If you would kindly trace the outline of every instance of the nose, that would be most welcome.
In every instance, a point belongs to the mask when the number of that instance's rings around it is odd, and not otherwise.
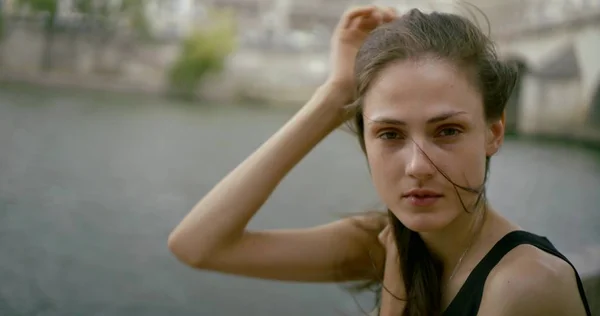
[[[406,173],[407,175],[419,180],[426,180],[432,178],[437,170],[426,153],[424,146],[420,145],[414,140],[407,148],[409,157],[406,167]]]

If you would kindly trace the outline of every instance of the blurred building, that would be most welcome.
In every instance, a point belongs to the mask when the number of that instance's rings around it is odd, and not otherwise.
[[[151,31],[155,36],[163,38],[179,38],[183,37],[190,32],[198,21],[203,19],[207,13],[207,8],[206,1],[198,0],[146,0],[146,10],[150,23]]]
[[[519,83],[507,107],[507,129],[527,133],[541,132],[548,133],[562,133],[585,126],[600,125],[600,60],[596,57],[600,48],[600,0],[470,0],[471,5],[461,1],[383,0],[371,2],[343,0],[318,1],[260,0],[212,0],[211,5],[232,7],[238,11],[242,23],[241,32],[250,47],[279,50],[283,48],[307,54],[326,50],[329,37],[342,12],[351,5],[370,3],[395,6],[401,13],[412,8],[460,13],[469,17],[477,22],[485,31],[489,31],[498,46],[498,50],[502,58],[514,62],[521,74]],[[304,68],[311,69],[308,65],[318,64],[318,57],[314,56],[305,63]],[[318,72],[323,75],[326,70],[322,66]]]
[[[157,38],[179,40],[204,19],[211,8],[230,8],[235,12],[239,29],[240,49],[230,61],[230,66],[242,85],[246,84],[243,74],[247,74],[248,91],[262,95],[282,95],[287,88],[291,94],[301,90],[293,99],[304,100],[316,84],[320,83],[328,70],[328,52],[330,36],[340,16],[349,6],[370,3],[394,6],[401,13],[413,8],[460,13],[474,20],[487,31],[488,25],[492,37],[496,41],[501,58],[513,61],[521,72],[520,81],[507,107],[507,129],[526,133],[535,132],[562,133],[566,130],[596,125],[600,126],[600,61],[597,57],[600,50],[600,0],[470,0],[471,6],[462,1],[382,0],[368,1],[346,0],[147,0],[145,8],[152,34]],[[31,64],[36,57],[26,58],[29,54],[38,56],[31,43],[43,43],[42,39],[34,39],[33,34],[15,33],[5,45],[7,52],[23,52],[18,54],[5,53],[5,66],[14,64],[16,68]],[[59,0],[59,16],[66,17],[72,14],[73,0]],[[135,58],[136,63],[140,60],[168,60],[168,58],[156,57],[154,53],[162,49],[148,48],[150,58]],[[3,11],[10,12],[15,0],[3,0]],[[173,48],[165,47],[165,56],[173,56]],[[133,70],[134,61],[126,63]],[[115,62],[115,69],[125,68]],[[120,0],[105,0],[118,4]],[[146,66],[158,70],[157,66]],[[151,76],[144,75],[145,80]]]

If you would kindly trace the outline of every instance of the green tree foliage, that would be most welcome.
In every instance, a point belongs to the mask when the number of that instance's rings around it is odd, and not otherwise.
[[[22,7],[26,7],[30,10],[34,12],[46,12],[52,15],[55,15],[57,11],[57,0],[17,0],[17,6]]]
[[[179,97],[188,98],[193,98],[202,80],[209,74],[218,72],[223,70],[227,58],[231,52],[235,49],[236,39],[236,28],[233,16],[230,11],[213,11],[209,14],[208,23],[202,26],[197,28],[192,32],[182,41],[180,53],[170,69],[169,76],[172,92]]]

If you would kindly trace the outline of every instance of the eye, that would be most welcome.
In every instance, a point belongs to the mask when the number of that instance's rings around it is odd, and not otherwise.
[[[378,134],[377,137],[378,138],[385,140],[390,140],[399,139],[401,138],[401,134],[395,131],[385,131]]]
[[[446,128],[442,128],[438,133],[438,136],[443,137],[450,137],[457,136],[463,132],[457,128],[453,127],[444,127]]]

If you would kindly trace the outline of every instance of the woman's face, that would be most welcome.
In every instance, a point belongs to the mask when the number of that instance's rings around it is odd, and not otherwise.
[[[480,188],[484,181],[486,157],[496,153],[503,139],[504,129],[502,120],[489,123],[485,120],[481,94],[468,79],[467,74],[451,64],[437,59],[426,59],[418,61],[403,61],[388,65],[378,76],[371,86],[364,99],[364,130],[365,146],[372,177],[376,190],[386,205],[406,227],[414,231],[427,232],[443,228],[465,213],[460,199],[469,210],[473,208],[477,195],[454,187],[442,174],[447,176],[458,185],[473,188]]]

